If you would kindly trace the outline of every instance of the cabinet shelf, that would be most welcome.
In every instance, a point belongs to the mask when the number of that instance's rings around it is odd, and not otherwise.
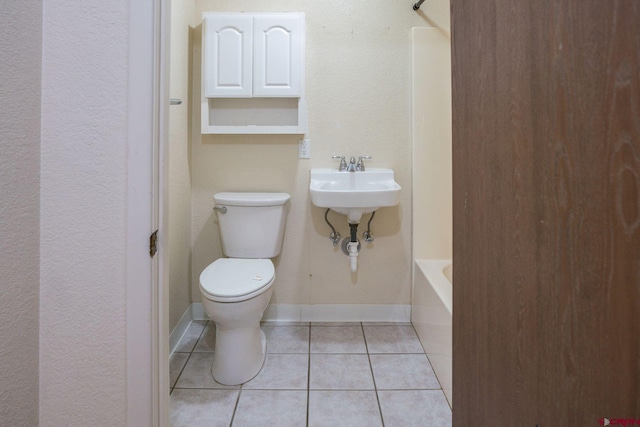
[[[204,98],[202,105],[202,134],[302,134],[306,133],[306,111],[303,99],[299,98]]]

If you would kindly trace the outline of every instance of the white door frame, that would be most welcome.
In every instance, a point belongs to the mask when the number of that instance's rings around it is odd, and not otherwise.
[[[162,427],[169,425],[169,364],[168,295],[163,267],[165,226],[164,220],[166,159],[164,154],[168,135],[169,73],[170,0],[131,0],[129,18],[128,164],[127,195],[127,289],[126,305],[127,317],[127,425],[133,427],[155,426]],[[152,232],[159,229],[158,253],[152,259],[149,254],[149,238]]]

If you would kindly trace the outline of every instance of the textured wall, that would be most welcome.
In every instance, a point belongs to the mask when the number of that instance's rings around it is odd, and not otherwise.
[[[42,1],[18,2],[2,2],[0,18],[0,251],[0,424],[8,426],[33,426],[38,424],[38,341],[39,243],[40,108],[41,48],[42,26]]]
[[[169,331],[174,328],[191,302],[191,289],[190,285],[191,269],[191,178],[190,139],[191,133],[189,120],[191,93],[190,88],[191,82],[190,78],[192,57],[190,47],[194,15],[194,1],[190,0],[172,1],[171,8],[171,36],[170,97],[182,99],[182,105],[170,106],[170,133],[168,147],[168,204],[169,208],[168,219],[169,298],[170,302]]]
[[[41,251],[40,357],[40,426],[121,426],[126,424],[126,319],[125,315],[127,123],[128,37],[129,2],[123,0],[97,2],[46,0],[44,8],[42,82]]]
[[[286,191],[292,195],[283,252],[276,262],[277,280],[272,303],[317,304],[357,303],[380,304],[408,304],[410,296],[411,232],[411,83],[410,27],[429,26],[440,20],[448,22],[448,10],[436,8],[430,19],[411,10],[411,5],[384,0],[334,1],[272,1],[266,6],[249,0],[235,1],[196,1],[196,19],[200,22],[202,11],[297,11],[306,13],[306,95],[308,110],[308,131],[306,137],[311,139],[311,160],[297,159],[297,136],[202,136],[199,132],[199,99],[194,100],[192,227],[193,250],[192,293],[194,300],[199,300],[198,275],[207,264],[222,255],[216,221],[212,209],[212,195],[219,191]],[[324,210],[311,205],[308,188],[310,167],[337,167],[331,159],[333,154],[373,156],[370,167],[390,167],[396,171],[396,179],[403,188],[400,206],[379,210],[371,226],[376,242],[364,245],[359,258],[359,270],[356,276],[350,273],[347,256],[332,246],[328,238],[330,230],[323,220]],[[194,94],[200,94],[200,25],[194,39]],[[349,235],[346,216],[331,213],[330,218],[343,236]]]
[[[413,183],[414,187],[413,204],[413,251],[415,259],[452,259],[452,191],[451,128],[451,46],[449,33],[433,28],[417,28],[412,30],[413,72]]]

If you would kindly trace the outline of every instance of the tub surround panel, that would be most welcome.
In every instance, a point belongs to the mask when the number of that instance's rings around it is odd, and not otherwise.
[[[414,285],[413,290],[411,319],[419,338],[450,404],[452,403],[452,285],[442,271],[451,264],[451,260],[416,260],[414,267]]]
[[[452,400],[451,386],[452,382],[452,287],[440,270],[451,261],[439,261],[452,258],[452,167],[451,74],[450,33],[433,28],[413,28],[411,34],[412,52],[413,188],[421,190],[413,192],[413,255],[415,263],[413,267],[412,310],[412,321],[450,404]]]

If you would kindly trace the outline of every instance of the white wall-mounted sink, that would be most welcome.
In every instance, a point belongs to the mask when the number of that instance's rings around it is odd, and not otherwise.
[[[375,168],[370,168],[365,171],[349,172],[323,168],[311,168],[310,190],[312,203],[319,207],[330,208],[339,213],[347,215],[349,223],[359,223],[362,215],[372,212],[381,207],[394,206],[399,203],[401,187],[394,179],[394,173],[393,169]]]

